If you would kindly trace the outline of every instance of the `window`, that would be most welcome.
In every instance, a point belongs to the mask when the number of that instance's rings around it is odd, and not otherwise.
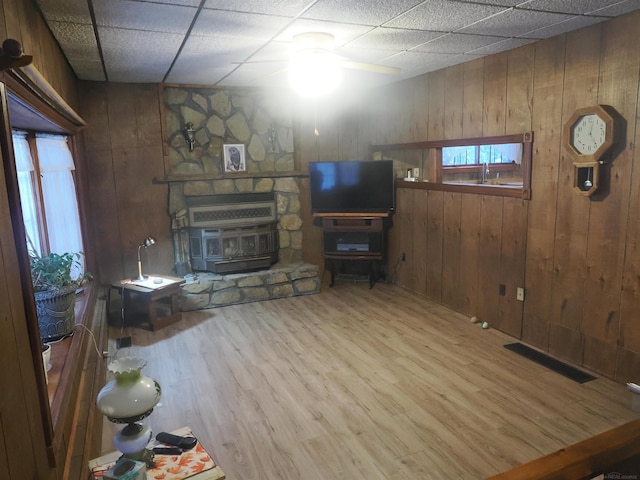
[[[13,131],[13,141],[23,218],[26,234],[27,249],[38,254],[76,252],[83,251],[81,230],[74,175],[75,166],[66,136]],[[73,271],[73,277],[83,272]]]
[[[522,143],[512,144],[481,145],[465,146],[443,147],[442,150],[443,166],[490,164],[521,164],[522,160]]]
[[[521,134],[479,138],[432,141],[384,145],[375,145],[371,147],[374,159],[393,159],[396,177],[406,180],[401,185],[410,188],[455,191],[492,195],[530,198],[530,180],[533,132]]]

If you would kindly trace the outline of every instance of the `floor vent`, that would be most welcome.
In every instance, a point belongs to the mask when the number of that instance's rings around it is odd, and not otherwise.
[[[578,383],[585,383],[597,378],[570,365],[555,359],[539,351],[520,343],[505,344],[504,347],[551,370],[564,376]]]

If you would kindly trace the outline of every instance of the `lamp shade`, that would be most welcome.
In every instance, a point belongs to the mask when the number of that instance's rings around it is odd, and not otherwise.
[[[156,243],[156,239],[155,238],[151,236],[147,236],[144,240],[141,246],[148,247]]]
[[[141,375],[141,371],[147,363],[143,359],[132,357],[126,357],[115,360],[108,365],[108,369],[116,378],[107,383],[99,392],[97,398],[97,404],[100,411],[114,423],[131,423],[142,419],[149,415],[160,399],[161,393],[160,385],[156,381],[149,377]]]

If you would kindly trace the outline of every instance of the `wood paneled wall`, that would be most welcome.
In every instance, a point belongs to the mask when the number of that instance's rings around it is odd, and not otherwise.
[[[340,146],[356,142],[360,158],[367,158],[365,145],[520,133],[534,130],[531,200],[399,188],[397,192],[397,210],[390,233],[389,273],[402,286],[490,323],[494,327],[563,358],[620,381],[636,380],[640,359],[640,330],[636,324],[640,309],[640,169],[633,166],[640,158],[637,129],[640,61],[640,11],[610,21],[512,50],[441,70],[383,88],[348,114],[341,113],[338,132],[326,131],[318,138],[301,135],[300,161],[302,170],[309,161],[347,159],[353,155]],[[561,129],[575,109],[595,104],[610,104],[624,119],[625,140],[610,164],[602,168],[606,186],[590,198],[577,195],[572,188],[572,159],[562,146]],[[304,232],[306,260],[322,263],[319,245],[320,229],[307,221]],[[516,287],[526,287],[525,303],[515,301]],[[308,132],[309,120],[300,119],[301,130]],[[506,285],[506,296],[499,296],[499,284]]]
[[[90,209],[92,213],[98,278],[104,284],[137,275],[137,248],[149,234],[157,239],[157,244],[140,252],[145,273],[173,274],[173,247],[171,235],[171,220],[168,213],[168,184],[154,184],[152,179],[164,177],[163,146],[159,86],[148,84],[120,84],[96,82],[80,82],[81,113],[90,126],[84,133],[85,147],[90,195]]]
[[[58,411],[61,429],[55,432],[53,452],[57,463],[56,467],[50,467],[36,385],[39,379],[44,380],[41,364],[34,364],[30,349],[26,317],[20,278],[18,251],[15,244],[10,218],[19,213],[10,208],[6,173],[3,169],[0,175],[0,288],[0,356],[3,367],[0,371],[0,384],[2,388],[0,395],[0,478],[11,480],[35,479],[40,480],[62,479],[65,471],[65,464],[70,447],[70,431],[74,422],[75,403],[71,401]],[[0,42],[7,38],[12,38],[21,42],[25,53],[33,56],[33,64],[68,104],[77,109],[76,79],[58,46],[31,0],[0,0]],[[0,82],[4,79],[5,73],[0,73]]]

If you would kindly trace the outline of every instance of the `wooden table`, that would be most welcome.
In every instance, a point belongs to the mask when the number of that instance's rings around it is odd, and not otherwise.
[[[160,275],[149,275],[145,280],[129,279],[120,280],[111,284],[107,294],[107,308],[110,312],[111,300],[111,291],[115,289],[120,293],[123,309],[120,319],[127,324],[146,323],[152,331],[159,329],[181,320],[181,313],[179,307],[179,297],[181,286],[186,281],[182,278]]]
[[[102,477],[101,473],[96,473],[106,471],[114,463],[119,459],[122,454],[118,451],[114,451],[95,459],[90,460],[88,464],[89,469],[92,474],[91,477],[94,480]],[[215,465],[214,467],[196,474],[186,477],[186,480],[222,480],[226,478],[225,474],[219,466]],[[191,434],[192,430],[188,427],[183,427],[170,433],[182,436]],[[199,444],[191,450],[183,453],[184,457],[190,452],[203,447]],[[154,470],[147,470],[147,474],[148,479],[155,478],[151,474]],[[215,461],[208,451],[204,451],[214,462]],[[153,448],[158,442],[154,441],[154,445],[150,445],[149,448]]]

